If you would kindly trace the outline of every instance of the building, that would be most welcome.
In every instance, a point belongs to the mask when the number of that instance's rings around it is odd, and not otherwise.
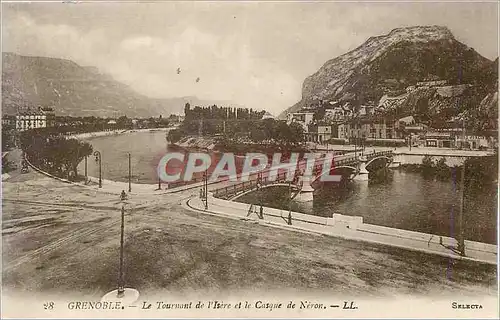
[[[309,124],[311,124],[313,120],[314,114],[313,112],[297,112],[295,113],[289,113],[287,116],[287,124],[289,125],[294,122],[301,124],[304,129],[304,132],[307,133]]]
[[[345,122],[337,125],[337,138],[347,140],[349,137],[349,132],[350,128],[349,123]]]
[[[185,115],[181,114],[171,114],[168,119],[170,122],[175,123],[182,123],[184,121],[185,117]]]
[[[323,143],[333,138],[334,138],[333,130],[331,125],[321,124],[315,124],[310,126],[307,134],[306,135],[306,141],[309,141],[319,143]]]
[[[425,81],[417,82],[416,86],[419,87],[428,87],[443,86],[447,84],[447,80],[433,80],[431,81]]]
[[[382,139],[396,139],[397,136],[393,122],[382,119],[364,119],[350,124],[349,133],[349,138],[359,138]]]
[[[405,93],[398,96],[391,97],[386,94],[386,95],[382,96],[378,103],[378,104],[377,108],[383,110],[387,111],[388,110],[393,110],[397,108],[399,106],[407,99],[409,93]]]
[[[395,122],[381,118],[370,117],[353,120],[348,122],[340,123],[335,126],[337,132],[332,137],[345,140],[356,139],[367,139],[371,140],[384,139],[384,140],[391,139],[401,139],[401,134],[397,129]]]
[[[490,148],[491,146],[491,141],[489,141],[489,139],[484,136],[475,135],[471,134],[465,134],[467,135],[462,135],[456,136],[455,147],[461,149],[475,149]]]
[[[395,127],[402,137],[411,133],[417,135],[424,133],[428,130],[428,126],[424,124],[418,123],[416,121],[413,116],[406,116],[408,117],[401,118],[395,122]]]
[[[5,130],[12,130],[16,128],[16,116],[14,115],[3,115],[2,118],[2,129]]]
[[[18,112],[12,116],[7,114],[2,116],[2,125],[7,129],[14,129],[17,131],[23,131],[33,129],[49,127],[54,127],[55,123],[55,114],[53,108],[47,107],[39,107],[37,111],[28,109],[29,110]]]
[[[263,115],[261,119],[263,120],[266,119],[275,119],[275,117],[267,111],[266,111],[264,115]]]
[[[455,147],[455,139],[451,131],[446,132],[440,131],[436,131],[432,130],[427,132],[424,137],[425,145],[427,147],[447,148],[451,148]]]
[[[358,115],[361,116],[370,116],[374,114],[374,106],[368,106],[362,105],[359,110]]]

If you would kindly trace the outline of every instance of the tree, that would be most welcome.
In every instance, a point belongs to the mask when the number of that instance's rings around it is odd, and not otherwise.
[[[434,164],[433,157],[428,155],[426,155],[422,160],[422,166],[421,166],[424,177],[430,177],[433,175],[434,169]]]
[[[66,178],[73,179],[78,176],[77,167],[80,162],[87,156],[92,155],[92,146],[87,142],[80,141],[76,139],[67,139],[61,136],[55,136],[44,130],[29,130],[22,133],[21,138],[21,147],[27,157],[33,164],[58,176]]]
[[[302,142],[304,138],[304,130],[302,126],[300,124],[296,123],[291,123],[289,127],[290,127],[290,131],[289,140],[290,143],[295,144]]]
[[[169,131],[167,135],[167,140],[171,143],[175,143],[179,141],[183,136],[183,133],[178,129],[173,129]]]
[[[449,178],[450,174],[450,170],[448,166],[446,164],[446,159],[447,158],[443,157],[437,161],[435,169],[436,171],[437,178],[443,180]]]

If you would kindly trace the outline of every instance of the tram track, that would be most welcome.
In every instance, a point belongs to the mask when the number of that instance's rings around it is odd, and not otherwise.
[[[78,240],[106,230],[119,223],[118,219],[117,221],[110,221],[103,223],[99,223],[99,226],[95,227],[90,227],[86,226],[69,232],[64,236],[46,245],[32,251],[22,256],[11,261],[6,263],[3,270],[7,272],[12,270],[12,269],[37,257],[43,255],[45,255],[58,249],[66,245],[67,244],[74,243]]]

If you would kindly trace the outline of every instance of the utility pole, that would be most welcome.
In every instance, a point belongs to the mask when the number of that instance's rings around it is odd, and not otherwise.
[[[288,202],[289,210],[287,224],[290,225],[292,225],[291,206],[292,198],[292,192],[291,181],[289,181],[289,204]]]
[[[102,156],[100,151],[95,151],[94,154],[96,161],[98,161],[99,165],[99,188],[102,188]]]
[[[128,192],[131,192],[131,155],[132,154],[128,153],[128,165],[129,169],[128,182],[129,185]]]
[[[458,220],[458,226],[459,230],[457,242],[458,244],[458,249],[459,253],[461,256],[465,256],[465,239],[464,232],[463,217],[464,211],[465,181],[466,162],[464,161],[463,167],[461,171],[461,176],[460,187],[461,191],[460,198],[460,208]]]
[[[120,255],[119,276],[119,284],[118,288],[117,297],[120,298],[124,296],[124,292],[125,292],[124,288],[123,273],[123,265],[124,245],[124,211],[125,213],[124,205],[122,205],[121,212],[121,228],[120,249]]]
[[[88,181],[88,171],[87,166],[88,168],[88,156],[85,156],[85,185],[87,185]]]
[[[465,243],[464,228],[463,221],[464,207],[465,185],[466,160],[464,160],[463,166],[461,172],[461,176],[460,187],[461,191],[460,198],[460,209],[459,213],[458,222],[459,232],[457,241],[458,243],[458,250],[461,256],[465,256]],[[462,138],[465,142],[465,119],[464,117],[463,122]]]
[[[207,167],[204,174],[204,192],[205,206],[205,210],[208,210],[208,167]]]

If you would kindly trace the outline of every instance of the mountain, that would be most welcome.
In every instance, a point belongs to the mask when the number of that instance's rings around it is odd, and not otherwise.
[[[161,115],[165,116],[172,113],[182,113],[186,102],[194,106],[198,105],[203,106],[218,104],[228,105],[228,102],[201,100],[195,97],[183,97],[164,99],[155,99],[139,94],[126,85],[115,80],[109,75],[100,72],[96,67],[88,66],[81,66],[69,60],[45,57],[23,56],[11,53],[2,53],[2,113],[9,114],[15,113],[17,109],[32,106],[54,106],[57,115],[86,116],[113,117],[124,115],[131,117],[157,117]]]
[[[326,62],[318,71],[305,79],[302,90],[302,100],[281,114],[280,118],[285,118],[287,113],[294,112],[303,108],[319,108],[324,102],[336,101],[346,104],[353,110],[362,105],[377,105],[382,97],[400,97],[397,112],[410,113],[420,108],[419,104],[428,106],[428,110],[438,112],[452,108],[456,105],[457,99],[467,101],[462,108],[470,108],[478,105],[488,94],[492,94],[498,78],[498,61],[493,62],[478,54],[475,50],[456,40],[448,28],[440,26],[417,26],[393,29],[389,34],[370,38],[360,46],[349,52]],[[408,94],[406,89],[420,82],[430,80],[446,80],[448,88],[452,93],[437,92],[435,88],[421,88]],[[454,85],[468,84],[461,89]],[[427,116],[433,116],[432,112]],[[438,107],[432,109],[433,105]]]

